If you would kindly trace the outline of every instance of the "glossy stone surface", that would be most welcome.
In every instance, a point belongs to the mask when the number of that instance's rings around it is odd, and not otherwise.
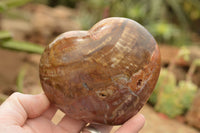
[[[122,124],[139,111],[147,101],[154,88],[158,78],[160,70],[160,53],[156,42],[150,33],[146,29],[136,22],[132,20],[124,18],[108,18],[99,22],[88,31],[73,31],[64,33],[55,39],[45,50],[41,58],[39,69],[41,82],[44,91],[50,101],[63,111],[70,117],[77,119],[83,120],[89,123],[96,123],[114,125]]]

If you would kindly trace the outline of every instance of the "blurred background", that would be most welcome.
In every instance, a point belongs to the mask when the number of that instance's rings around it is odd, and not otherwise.
[[[146,117],[146,124],[141,133],[200,133],[200,42],[200,0],[105,0],[38,0],[0,0],[0,104],[9,96],[16,91],[24,93],[35,94],[41,92],[41,88],[38,74],[38,66],[41,54],[46,46],[58,35],[64,32],[72,30],[87,30],[97,22],[104,18],[115,16],[122,17],[126,17],[134,20],[138,22],[148,29],[151,34],[155,37],[159,45],[162,57],[162,68],[158,82],[155,89],[148,102],[141,111]],[[115,127],[113,131],[119,128]]]

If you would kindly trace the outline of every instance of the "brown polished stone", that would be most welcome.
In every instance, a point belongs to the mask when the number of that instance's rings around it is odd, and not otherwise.
[[[114,125],[122,124],[139,111],[147,101],[154,88],[158,78],[160,70],[160,53],[156,42],[150,33],[146,29],[136,22],[129,19],[115,17],[117,18],[108,18],[99,22],[88,31],[73,31],[64,33],[55,39],[45,50],[41,58],[40,65],[40,77],[42,86],[49,100],[53,103],[70,117],[77,119],[83,120],[89,123],[96,123]]]

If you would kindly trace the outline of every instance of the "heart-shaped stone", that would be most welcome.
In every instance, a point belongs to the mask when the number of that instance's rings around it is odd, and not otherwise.
[[[88,31],[73,31],[64,33],[55,39],[45,50],[41,58],[40,65],[39,67],[41,83],[45,93],[51,102],[53,103],[70,117],[90,123],[97,123],[113,125],[118,125],[123,123],[138,112],[147,101],[154,88],[158,78],[160,70],[160,53],[156,42],[150,33],[146,29],[136,22],[132,20],[124,18],[108,18],[99,22]]]

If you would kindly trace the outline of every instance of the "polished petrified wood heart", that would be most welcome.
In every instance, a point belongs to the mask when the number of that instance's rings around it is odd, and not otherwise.
[[[150,33],[146,29],[136,22],[132,20],[124,18],[108,18],[99,22],[88,31],[73,31],[64,33],[55,39],[45,50],[41,58],[40,65],[39,67],[41,83],[45,93],[51,102],[53,103],[70,117],[90,123],[97,123],[113,125],[122,124],[139,111],[148,99],[154,88],[158,78],[160,70],[160,53],[156,42]]]

